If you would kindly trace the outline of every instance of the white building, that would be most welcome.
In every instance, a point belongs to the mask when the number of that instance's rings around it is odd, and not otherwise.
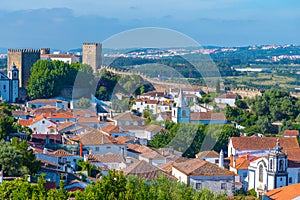
[[[235,185],[235,174],[225,169],[221,168],[216,165],[212,164],[201,159],[195,158],[196,159],[191,159],[184,162],[175,163],[172,168],[172,175],[176,177],[179,181],[191,186],[195,189],[201,189],[206,188],[216,193],[225,193],[229,196],[234,195]]]
[[[80,58],[77,56],[75,56],[71,54],[41,54],[41,60],[46,60],[55,61],[55,60],[64,62],[69,64],[73,63],[77,63],[80,62]]]
[[[214,101],[219,104],[224,104],[230,106],[235,106],[235,101],[237,100],[238,96],[235,94],[223,94],[220,96],[215,98]]]
[[[19,96],[19,72],[15,65],[13,65],[8,71],[6,77],[4,74],[0,73],[0,96],[3,101],[10,102],[16,102]]]

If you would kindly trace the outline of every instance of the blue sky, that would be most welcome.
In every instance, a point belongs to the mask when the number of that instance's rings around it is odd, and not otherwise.
[[[300,44],[300,1],[296,0],[190,0],[183,1],[175,0],[112,0],[108,1],[98,0],[28,0],[24,1],[16,0],[1,0],[0,15],[1,22],[0,41],[0,47],[15,48],[30,48],[49,47],[67,50],[80,47],[82,42],[91,42],[102,41],[115,34],[132,28],[153,27],[169,28],[184,33],[203,45],[236,46],[259,44]]]

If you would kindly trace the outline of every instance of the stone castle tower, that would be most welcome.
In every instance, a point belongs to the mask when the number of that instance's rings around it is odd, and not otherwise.
[[[7,61],[8,71],[11,66],[15,65],[19,72],[19,85],[22,89],[23,88],[27,85],[30,75],[30,70],[33,65],[36,61],[40,59],[40,50],[30,49],[8,49],[8,59]]]
[[[102,63],[102,44],[100,43],[83,43],[82,50],[82,62],[83,64],[87,64],[91,66],[94,71],[94,72],[101,67]]]

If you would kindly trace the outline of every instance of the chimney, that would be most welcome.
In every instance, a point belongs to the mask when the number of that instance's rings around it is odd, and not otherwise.
[[[126,160],[125,155],[125,151],[124,147],[121,147],[121,153],[122,157]]]
[[[83,154],[83,145],[80,141],[80,155],[82,158]]]
[[[221,149],[220,153],[219,162],[219,166],[220,168],[224,168],[224,153],[222,149]]]

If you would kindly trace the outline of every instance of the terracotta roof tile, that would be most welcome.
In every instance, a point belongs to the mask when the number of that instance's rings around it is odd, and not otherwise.
[[[16,111],[12,111],[12,115],[15,116],[25,116],[29,115],[29,113],[22,110],[14,110]]]
[[[59,150],[52,152],[51,155],[53,155],[57,157],[70,156],[74,156],[74,155],[62,149],[59,149]]]
[[[169,174],[172,174],[172,168],[176,162],[177,163],[184,162],[188,160],[188,158],[184,157],[180,157],[176,159],[177,160],[170,161],[164,164],[161,164],[157,166],[159,168],[165,172]]]
[[[30,119],[26,120],[22,119],[18,119],[18,123],[23,126],[30,126],[32,124],[33,120],[31,117]]]
[[[143,178],[147,180],[152,180],[158,177],[160,175],[158,174],[163,174],[167,176],[168,178],[172,180],[176,180],[176,178],[170,175],[158,168],[152,165],[147,162],[142,160],[132,164],[123,170],[125,175],[134,175],[140,177],[138,178]]]
[[[136,140],[134,138],[130,138],[125,136],[120,136],[115,138],[114,137],[114,141],[116,141],[116,143],[121,144],[125,144],[131,141],[132,141]]]
[[[93,131],[85,133],[80,136],[80,141],[81,141],[83,145],[95,145],[108,144],[112,144],[114,143],[112,138],[104,134],[97,130],[93,130]]]
[[[286,154],[287,152],[288,158],[288,167],[292,168],[296,168],[300,167],[300,148],[296,148],[292,149],[287,149]]]
[[[36,99],[34,100],[28,101],[29,104],[36,103],[43,103],[48,104],[46,103],[51,103],[51,104],[59,102],[67,104],[69,103],[66,101],[54,99]]]
[[[124,157],[124,156],[117,154],[116,154],[109,152],[110,153],[102,154],[103,155],[95,154],[89,154],[88,156],[88,160],[91,162],[109,163],[125,163],[126,161]]]
[[[218,97],[219,98],[233,99],[236,99],[237,97],[237,95],[235,94],[229,93],[225,93],[227,94],[223,94]]]
[[[199,158],[204,158],[202,157],[211,158],[217,157],[218,159],[220,155],[219,154],[219,153],[213,150],[209,151],[203,151],[198,153],[197,156]]]
[[[300,183],[296,184],[294,184],[292,185],[279,188],[268,191],[265,195],[266,196],[273,200],[280,200],[295,199],[299,199],[300,195]]]
[[[299,136],[299,130],[285,130],[284,132],[284,136],[296,136],[294,137]]]
[[[233,137],[229,138],[232,140],[233,147],[236,149],[242,150],[263,149],[272,149],[275,147],[277,140],[278,137],[258,137],[254,136],[250,137],[246,137],[242,136],[244,137]],[[283,137],[281,138],[280,139],[280,143],[284,150],[285,149],[294,148],[298,148],[299,146],[297,139],[298,138],[290,137]]]
[[[204,112],[194,112],[190,113],[190,120],[226,120],[226,118],[224,114],[222,113],[205,112]]]
[[[130,112],[125,112],[113,118],[113,120],[120,121],[146,121],[146,119],[144,118],[139,117],[135,115]]]
[[[179,163],[176,163],[173,167],[177,169],[183,173],[187,175],[200,176],[234,176],[234,173],[227,170],[221,168],[211,163],[205,161],[201,159],[195,158],[196,159],[191,159],[187,161]]]
[[[57,129],[58,131],[62,131],[62,130],[72,126],[76,125],[76,123],[72,121],[65,121],[65,122],[58,124]]]
[[[134,144],[127,144],[127,148],[130,150],[132,150],[139,153],[144,153],[150,152],[154,151],[150,148],[144,145]]]

